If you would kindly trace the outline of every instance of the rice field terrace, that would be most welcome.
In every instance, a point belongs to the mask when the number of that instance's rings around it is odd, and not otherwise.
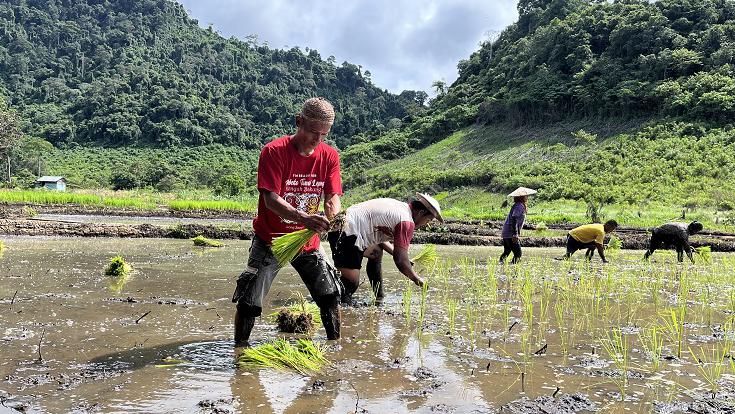
[[[497,265],[500,247],[437,246],[438,261],[419,272],[429,279],[425,289],[415,287],[398,274],[388,259],[384,265],[386,298],[376,305],[367,282],[357,290],[357,304],[343,309],[342,340],[326,341],[320,325],[310,334],[279,334],[272,316],[282,308],[295,305],[307,290],[291,267],[285,268],[274,283],[252,337],[256,345],[283,338],[300,348],[312,346],[296,339],[314,339],[324,366],[300,370],[239,364],[230,339],[234,307],[230,301],[235,279],[246,262],[249,241],[229,241],[221,248],[196,247],[190,240],[87,239],[6,237],[0,265],[0,341],[4,354],[0,364],[0,414],[7,406],[37,412],[349,413],[418,413],[659,412],[729,413],[735,406],[735,364],[730,352],[735,338],[735,255],[715,253],[708,257],[696,256],[697,264],[678,264],[673,252],[658,251],[647,264],[639,251],[609,251],[610,264],[584,261],[580,252],[569,261],[553,260],[563,249],[526,249],[520,265]],[[111,258],[120,255],[132,269],[123,281],[104,274]]]

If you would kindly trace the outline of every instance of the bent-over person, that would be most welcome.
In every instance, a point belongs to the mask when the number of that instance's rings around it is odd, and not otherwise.
[[[596,248],[603,263],[608,263],[604,253],[604,239],[605,235],[612,232],[618,227],[618,223],[614,220],[609,220],[604,224],[596,223],[579,226],[569,231],[566,243],[566,253],[563,259],[569,259],[574,252],[583,249],[587,249],[586,258],[591,260],[595,248]]]
[[[350,303],[353,295],[359,284],[359,275],[362,264],[363,257],[368,257],[373,266],[380,263],[383,249],[392,254],[393,260],[399,271],[418,286],[422,286],[424,281],[415,271],[409,257],[408,253],[415,229],[424,226],[435,218],[443,223],[439,203],[432,197],[426,194],[416,193],[416,199],[408,203],[390,198],[373,199],[353,205],[346,210],[343,229],[330,232],[328,236],[335,266],[340,270],[344,292],[342,298],[342,303]],[[368,277],[377,300],[382,299],[382,272],[368,269]]]

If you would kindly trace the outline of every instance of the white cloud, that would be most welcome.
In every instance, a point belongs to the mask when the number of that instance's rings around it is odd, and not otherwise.
[[[342,2],[334,0],[319,0],[308,2],[294,0],[246,1],[230,0],[179,0],[202,27],[211,24],[221,35],[242,38],[254,34],[274,48],[299,46],[317,49],[322,57],[335,56],[338,63],[345,61],[360,65],[371,72],[374,84],[396,93],[406,89],[425,90],[430,93],[431,82],[441,79],[451,84],[457,77],[456,66],[459,60],[468,58],[488,31],[500,31],[517,19],[516,0],[481,1],[483,0],[358,0]]]

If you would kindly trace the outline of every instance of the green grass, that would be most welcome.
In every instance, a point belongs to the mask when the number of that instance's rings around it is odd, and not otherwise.
[[[189,192],[180,194],[157,193],[149,191],[123,191],[117,192],[106,190],[83,190],[68,192],[60,192],[44,190],[0,190],[0,202],[11,203],[21,203],[47,205],[76,205],[86,207],[92,207],[142,210],[153,210],[159,208],[166,208],[177,211],[209,211],[243,213],[254,213],[257,208],[257,197],[243,196],[239,200],[219,199],[176,199],[180,196],[193,196],[200,197],[207,194],[202,192],[193,193]]]

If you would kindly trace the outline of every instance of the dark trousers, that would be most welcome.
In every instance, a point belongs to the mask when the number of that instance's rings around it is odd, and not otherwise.
[[[507,256],[512,252],[513,256],[511,263],[514,264],[518,262],[522,256],[522,252],[520,243],[516,238],[515,242],[513,238],[503,238],[503,244],[504,250],[498,261],[503,264]]]

